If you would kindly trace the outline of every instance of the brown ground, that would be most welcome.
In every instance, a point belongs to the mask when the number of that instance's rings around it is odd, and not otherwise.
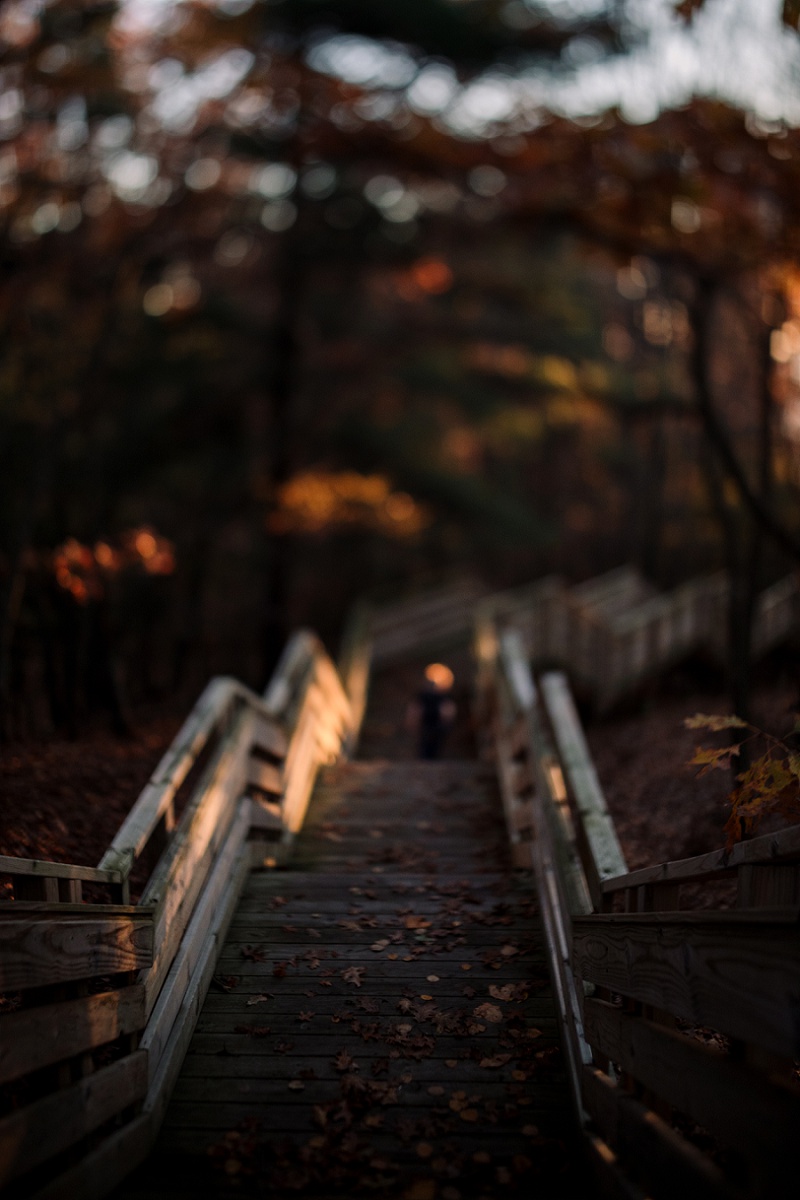
[[[629,867],[633,869],[717,849],[726,843],[723,829],[729,814],[727,799],[734,782],[729,771],[714,770],[699,779],[698,768],[688,765],[697,746],[721,745],[720,736],[683,728],[683,719],[695,713],[730,714],[732,706],[724,693],[717,689],[699,690],[696,686],[682,695],[662,694],[653,698],[639,711],[590,724],[586,735]],[[767,670],[754,692],[753,717],[760,727],[783,736],[792,728],[798,687],[787,677],[770,680]]]
[[[99,728],[74,741],[56,738],[43,743],[8,744],[0,746],[0,854],[96,866],[180,725],[181,717],[151,717],[141,720],[134,735],[126,739]]]

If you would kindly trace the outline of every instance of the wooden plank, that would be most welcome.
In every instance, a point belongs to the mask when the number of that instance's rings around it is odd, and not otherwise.
[[[247,788],[254,787],[275,796],[281,796],[284,786],[282,770],[274,765],[251,758],[247,766]]]
[[[287,739],[283,728],[274,720],[257,710],[257,715],[253,725],[253,748],[262,752],[277,760],[282,760],[286,754],[287,746]],[[248,703],[253,707],[260,698],[247,696]]]
[[[14,893],[14,899],[21,901],[42,901],[56,905],[59,901],[59,879],[50,877],[32,877],[23,875],[15,877],[13,881]]]
[[[759,836],[749,841],[739,843],[730,850],[722,849],[686,859],[673,861],[627,873],[604,881],[602,885],[602,892],[608,895],[614,892],[646,884],[676,881],[684,882],[701,881],[711,875],[727,876],[742,865],[749,863],[773,863],[800,860],[800,825],[795,825],[779,831]]]
[[[299,630],[293,634],[285,646],[276,668],[264,693],[264,704],[268,713],[277,718],[284,719],[300,683],[312,664],[319,644],[315,635],[307,630]]]
[[[140,1045],[150,1053],[150,1076],[156,1072],[174,1024],[179,1014],[198,962],[204,953],[208,938],[212,936],[220,898],[229,884],[231,872],[241,853],[250,825],[250,802],[245,800],[240,803],[236,818],[217,857],[157,1000],[154,1006]]]
[[[0,1122],[0,1187],[24,1174],[53,1157],[144,1096],[147,1085],[147,1054],[142,1051],[137,1051],[66,1088],[12,1113]]]
[[[345,753],[349,756],[354,755],[366,708],[370,678],[372,650],[372,606],[362,601],[354,606],[346,627],[337,666],[351,709],[351,721],[346,740]]]
[[[164,816],[198,756],[229,707],[234,689],[231,681],[225,678],[215,678],[207,685],[181,729],[161,760],[99,864],[100,869],[118,871],[127,877],[135,861],[142,852],[159,822]]]
[[[236,858],[228,870],[226,887],[219,897],[215,906],[213,923],[205,937],[169,1036],[159,1056],[158,1068],[150,1083],[144,1103],[144,1111],[150,1114],[156,1129],[160,1126],[189,1045],[230,923],[250,869],[249,847],[245,844],[240,847]]]
[[[590,1044],[649,1089],[694,1120],[749,1161],[754,1177],[754,1194],[771,1197],[796,1195],[800,1155],[797,1131],[800,1127],[800,1096],[795,1090],[772,1083],[758,1072],[679,1033],[639,1017],[628,1015],[619,1007],[588,997],[585,1002],[585,1028]]]
[[[0,873],[16,876],[25,876],[94,882],[104,884],[119,884],[122,880],[120,872],[112,870],[103,870],[93,867],[0,855]]]
[[[149,1012],[154,1003],[191,916],[193,908],[215,855],[235,816],[237,802],[242,794],[247,763],[243,749],[248,745],[252,718],[248,711],[240,715],[236,728],[209,765],[196,793],[198,801],[184,812],[170,849],[145,890],[142,901],[156,905],[156,955],[146,979]]]
[[[622,1163],[655,1199],[673,1200],[677,1195],[683,1200],[732,1200],[736,1193],[726,1184],[722,1175],[701,1152],[687,1142],[652,1112],[630,1096],[622,1093],[605,1074],[586,1067],[583,1073],[583,1090],[587,1108],[602,1137],[620,1157]]]
[[[627,867],[571,695],[566,677],[563,673],[548,673],[541,679],[541,690],[567,783],[572,793],[579,818],[579,828],[587,846],[589,866],[588,881],[595,906],[599,907],[601,902],[600,881],[626,872]]]
[[[795,914],[765,914],[756,912],[594,915],[573,920],[574,963],[577,973],[587,980],[700,1025],[707,1025],[731,1036],[793,1058],[800,1058],[800,1035],[792,996],[800,995],[800,932]]]
[[[800,863],[765,863],[742,864],[737,873],[737,905],[742,908],[771,908],[793,906],[800,904]]]
[[[11,1012],[0,1016],[0,1083],[4,1083],[31,1072],[115,1040],[119,1036],[139,1031],[145,1026],[145,994],[142,985],[134,985],[126,988]]]
[[[107,1136],[99,1145],[83,1158],[35,1193],[35,1200],[104,1200],[149,1153],[155,1137],[153,1123],[149,1113],[135,1118],[121,1129]]]
[[[13,991],[148,967],[153,958],[153,914],[149,910],[138,914],[80,917],[73,914],[63,917],[56,912],[31,914],[0,919],[0,991]]]

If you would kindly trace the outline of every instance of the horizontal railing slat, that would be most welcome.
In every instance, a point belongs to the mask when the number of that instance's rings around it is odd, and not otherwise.
[[[114,1041],[119,1036],[140,1031],[145,1027],[145,994],[143,986],[137,984],[120,989],[10,1012],[2,1016],[2,1039],[0,1043],[0,1083],[5,1083],[42,1068]]]
[[[734,1200],[736,1192],[727,1185],[721,1173],[702,1152],[691,1145],[646,1106],[622,1091],[602,1072],[586,1067],[583,1072],[583,1092],[588,1111],[602,1136],[618,1153],[626,1167],[647,1189],[647,1194],[658,1200]]]
[[[631,888],[651,884],[673,882],[698,882],[715,875],[724,876],[747,864],[773,864],[800,858],[800,824],[739,843],[729,849],[720,849],[686,859],[671,861],[605,879],[601,885],[603,893],[608,895]]]
[[[682,1034],[640,1017],[627,1014],[618,1006],[588,997],[585,1003],[585,1031],[590,1044],[645,1087],[688,1116],[749,1162],[757,1194],[772,1197],[796,1195],[800,1152],[797,1132],[800,1127],[800,1095],[788,1086],[778,1087],[749,1066]]]
[[[10,918],[3,913],[0,923],[0,992],[44,986],[148,967],[153,959],[153,913],[149,910],[97,916],[81,916],[74,914],[62,915],[54,905],[51,912],[15,913]]]
[[[105,1067],[74,1084],[21,1109],[0,1121],[0,1187],[46,1162],[143,1097],[147,1087],[147,1055],[141,1050]]]
[[[574,962],[577,973],[584,979],[699,1025],[705,1025],[780,1055],[800,1058],[800,1029],[791,997],[800,995],[800,931],[796,914],[766,914],[759,912],[592,915],[573,921]]]

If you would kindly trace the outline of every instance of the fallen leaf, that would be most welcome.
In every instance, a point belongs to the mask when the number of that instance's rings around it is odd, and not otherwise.
[[[490,1155],[484,1151],[477,1151],[472,1156],[474,1162],[482,1164],[488,1164],[490,1161]]]
[[[432,995],[422,993],[424,994],[420,994],[420,999],[424,1000],[425,1001],[430,1001],[433,999]]]
[[[361,967],[352,966],[345,969],[340,973],[345,982],[360,987],[362,982],[362,978],[365,973],[365,968]]]
[[[351,1055],[345,1050],[341,1050],[337,1055],[334,1060],[335,1069],[340,1072],[344,1072],[353,1069],[354,1065],[354,1061]]]
[[[502,1053],[493,1056],[485,1057],[479,1061],[479,1067],[490,1069],[500,1067],[507,1064],[514,1057],[509,1053]]]
[[[260,994],[247,1000],[247,1006],[253,1006],[267,1001],[275,997],[271,994]]]
[[[430,1143],[424,1142],[419,1142],[416,1147],[416,1152],[417,1156],[423,1159],[426,1159],[431,1157],[433,1153],[433,1147]]]
[[[537,1126],[533,1124],[522,1126],[522,1134],[527,1137],[535,1137],[539,1135],[539,1130]]]
[[[404,918],[403,923],[408,930],[429,928],[431,926],[431,922],[421,916],[411,915]]]
[[[489,995],[494,998],[502,1001],[523,1000],[527,998],[527,987],[525,983],[514,984],[514,982],[503,986],[494,985],[490,985],[489,990]]]
[[[527,1075],[525,1071],[517,1069],[512,1071],[512,1078],[514,1081],[521,1082],[527,1080]]]
[[[256,962],[264,962],[266,959],[266,953],[263,949],[249,945],[244,945],[241,950],[241,957],[249,961]]]
[[[478,1113],[476,1109],[472,1108],[468,1108],[460,1111],[459,1115],[462,1120],[472,1123],[476,1122],[478,1118]]]
[[[427,981],[432,983],[441,981],[439,976],[432,974],[426,977]]]
[[[271,1027],[264,1025],[254,1026],[240,1025],[234,1026],[234,1033],[247,1035],[253,1037],[259,1037],[268,1036],[271,1032]]]
[[[445,1090],[442,1086],[438,1085],[431,1085],[427,1090],[428,1094],[438,1096],[444,1094]]]
[[[501,1023],[504,1019],[502,1011],[495,1005],[488,1003],[484,1003],[476,1007],[473,1011],[475,1016],[490,1023]]]
[[[445,1065],[449,1068],[456,1068],[458,1065],[458,1060],[454,1059],[445,1059]]]
[[[223,976],[214,976],[212,979],[212,984],[224,992],[229,992],[237,987],[240,981],[240,977],[229,975]]]
[[[289,1090],[299,1091],[305,1089],[305,1085],[302,1081],[298,1080],[292,1080],[288,1085]]]
[[[301,1010],[298,1014],[297,1020],[300,1022],[307,1022],[311,1021],[316,1014],[314,1012]]]
[[[370,946],[370,950],[377,953],[382,951],[390,944],[388,939],[382,939],[377,941]]]
[[[461,965],[461,969],[465,971],[467,971],[471,970],[471,964],[467,963],[462,963]]]
[[[500,953],[502,957],[512,957],[517,955],[521,952],[518,947],[508,944],[506,944],[501,948]]]

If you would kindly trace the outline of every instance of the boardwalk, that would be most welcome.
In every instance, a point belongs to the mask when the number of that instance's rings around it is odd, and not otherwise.
[[[432,764],[371,762],[338,765],[323,772],[289,869],[254,874],[239,905],[166,1119],[157,1154],[124,1189],[125,1200],[156,1195],[161,1186],[174,1196],[202,1171],[205,1186],[220,1194],[385,1195],[425,1200],[518,1195],[577,1196],[583,1191],[567,1170],[564,1136],[570,1126],[547,971],[541,951],[535,903],[526,882],[515,882],[507,860],[500,808],[491,773],[473,761]]]

